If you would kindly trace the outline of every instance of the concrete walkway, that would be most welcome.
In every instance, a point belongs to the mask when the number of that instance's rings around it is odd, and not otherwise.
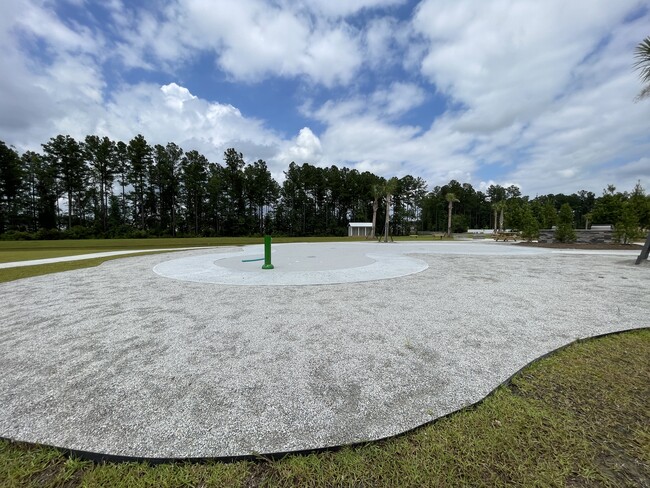
[[[159,252],[183,250],[198,249],[206,249],[209,247],[186,247],[182,248],[171,248],[155,249],[137,250],[111,251],[58,257],[41,259],[0,263],[0,269],[47,264],[62,262],[77,261],[105,257],[127,255],[151,252]]]
[[[427,265],[420,272],[384,279],[326,285],[249,284],[237,286],[165,276],[153,271],[184,258],[203,260],[209,275],[221,266],[230,270],[253,263],[241,263],[241,256],[258,254],[259,248],[190,251],[113,260],[96,267],[0,284],[3,312],[0,323],[0,431],[2,437],[112,455],[159,458],[214,457],[290,451],[339,445],[391,436],[478,401],[526,363],[573,340],[623,329],[648,326],[650,265],[634,266],[636,253],[561,253],[502,243],[397,243],[277,244],[277,273],[283,272],[281,254],[315,261],[320,256],[360,256],[347,267],[363,276],[369,260],[405,257]],[[273,271],[241,270],[254,276]],[[319,273],[325,269],[306,269],[302,274]]]

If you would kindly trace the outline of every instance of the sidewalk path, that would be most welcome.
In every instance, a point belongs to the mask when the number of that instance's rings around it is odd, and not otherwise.
[[[212,247],[184,247],[182,248],[174,248],[152,249],[135,250],[113,251],[57,257],[33,260],[19,261],[14,262],[0,263],[0,269],[47,264],[62,262],[75,261],[97,258],[115,256],[143,253],[152,252],[179,251],[183,250],[204,249],[212,249]]]

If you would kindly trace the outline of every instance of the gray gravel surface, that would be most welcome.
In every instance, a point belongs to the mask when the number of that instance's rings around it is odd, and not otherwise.
[[[477,247],[474,254],[429,253],[427,246],[391,248],[391,252],[404,252],[429,266],[424,271],[393,279],[333,285],[279,286],[237,286],[172,279],[154,273],[153,266],[183,256],[199,256],[214,250],[137,257],[110,261],[100,266],[0,284],[0,436],[98,453],[144,457],[212,457],[299,450],[370,440],[397,434],[479,400],[519,368],[543,354],[576,339],[624,329],[648,326],[650,263],[634,266],[635,253],[616,255],[512,251],[507,244],[493,253]]]

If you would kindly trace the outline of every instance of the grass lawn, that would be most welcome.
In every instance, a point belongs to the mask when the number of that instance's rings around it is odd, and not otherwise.
[[[534,364],[517,375],[509,386],[500,388],[477,406],[458,413],[399,437],[333,452],[288,457],[275,461],[222,463],[218,462],[164,464],[152,466],[143,463],[99,464],[68,457],[57,449],[0,441],[0,484],[4,487],[192,487],[227,486],[238,487],[269,486],[332,487],[336,486],[473,487],[515,486],[570,487],[644,487],[650,484],[650,330],[646,329],[577,343]]]

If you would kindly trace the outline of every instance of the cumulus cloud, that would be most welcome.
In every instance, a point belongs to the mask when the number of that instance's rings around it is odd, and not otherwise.
[[[35,140],[42,143],[57,132],[73,132],[75,122],[83,122],[92,117],[93,108],[102,101],[102,94],[105,87],[99,64],[102,43],[101,36],[94,38],[89,29],[81,28],[78,32],[69,28],[50,10],[28,1],[3,3],[0,18],[0,40],[3,47],[3,55],[0,59],[0,69],[4,75],[0,79],[0,128],[4,137],[18,146],[29,146],[33,149]],[[25,52],[34,53],[38,48],[38,56],[26,56]],[[78,112],[78,120],[71,112]]]
[[[338,100],[329,100],[316,109],[313,108],[313,103],[306,104],[302,109],[306,114],[323,122],[334,123],[347,118],[368,115],[379,118],[390,119],[400,116],[423,104],[428,96],[425,89],[415,83],[401,82],[393,82],[387,86],[378,88],[373,92],[366,95],[356,94],[347,98]]]
[[[352,2],[348,0],[303,0],[297,3],[305,9],[317,14],[323,15],[329,17],[344,17],[352,15],[364,10],[370,10],[400,5],[406,3],[406,0],[357,0]]]
[[[650,105],[631,102],[641,86],[631,67],[633,47],[647,35],[648,11],[636,9],[647,2],[624,0],[618,2],[503,0],[476,2],[469,0],[422,0],[410,16],[403,15],[401,0],[330,1],[222,0],[217,9],[211,0],[159,1],[156,12],[145,4],[112,0],[101,3],[102,23],[62,18],[56,2],[23,0],[0,3],[0,70],[11,75],[0,77],[0,129],[7,143],[33,149],[58,132],[80,137],[93,132],[126,141],[140,132],[152,143],[176,142],[186,149],[197,149],[216,162],[226,147],[235,147],[250,159],[265,158],[278,178],[289,162],[345,165],[387,176],[410,174],[425,178],[433,187],[453,178],[475,184],[518,182],[525,194],[573,191],[582,188],[597,191],[610,181],[622,189],[631,188],[637,179],[650,180],[647,158],[650,144],[646,129]],[[295,105],[282,112],[290,120],[274,131],[268,112],[260,119],[251,105],[240,109],[208,85],[213,79],[232,91],[291,80]],[[200,59],[203,79],[191,78]]]
[[[175,142],[186,150],[198,149],[212,161],[221,161],[223,153],[228,147],[234,147],[252,159],[267,158],[277,153],[282,140],[260,120],[246,117],[234,106],[205,100],[193,95],[188,89],[172,82],[162,86],[147,84],[127,87],[115,94],[107,105],[107,109],[97,121],[98,130],[120,140],[127,140],[140,132],[152,143],[164,144],[170,141]]]
[[[326,7],[326,3],[294,3],[281,4],[260,0],[223,0],[215,7],[214,2],[207,0],[180,0],[169,4],[155,15],[144,8],[127,7],[122,4],[113,4],[113,14],[121,41],[118,45],[117,52],[127,66],[154,69],[158,66],[172,71],[201,53],[212,54],[217,65],[233,79],[248,82],[258,82],[272,76],[292,78],[305,76],[314,83],[330,86],[349,84],[363,63],[362,34],[340,17],[362,9],[397,3],[393,1],[367,1],[354,7],[344,8],[343,4]],[[314,12],[327,11],[327,16],[315,17]]]
[[[299,132],[297,136],[292,140],[285,143],[283,148],[280,152],[273,160],[279,164],[286,166],[292,162],[296,162],[298,164],[309,163],[317,165],[321,163],[323,155],[321,141],[312,131],[309,127],[304,127]]]
[[[424,0],[418,7],[413,26],[428,40],[428,52],[422,61],[421,70],[440,90],[468,107],[463,122],[465,131],[497,130],[517,120],[530,118],[543,106],[561,94],[572,80],[574,70],[609,33],[612,24],[621,21],[638,2],[633,0],[608,3],[608,8],[599,8],[590,0],[574,1],[550,0],[545,2],[510,0],[489,2]]]

